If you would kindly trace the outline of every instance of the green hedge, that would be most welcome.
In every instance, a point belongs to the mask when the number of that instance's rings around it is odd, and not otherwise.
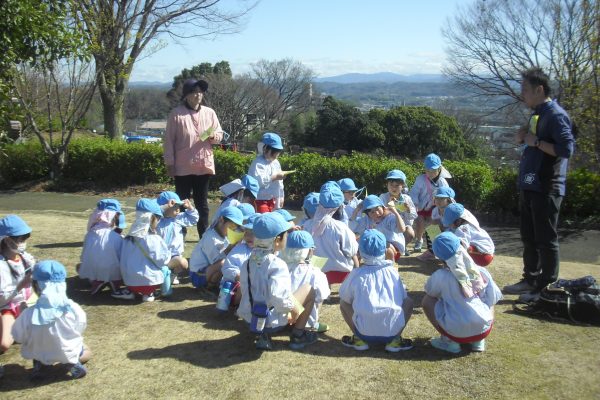
[[[131,144],[100,138],[80,138],[72,141],[69,150],[69,162],[64,172],[65,179],[82,182],[90,182],[117,187],[149,183],[168,182],[162,159],[162,147],[154,144],[135,143]],[[357,154],[336,158],[330,158],[311,153],[288,155],[284,153],[280,158],[283,170],[296,169],[298,172],[287,177],[285,183],[288,198],[299,200],[309,191],[317,191],[325,181],[352,177],[358,186],[367,186],[369,194],[385,192],[385,175],[390,169],[401,169],[406,173],[409,182],[413,182],[417,175],[423,173],[422,164],[388,158]],[[444,165],[454,175],[450,183],[457,193],[457,200],[472,209],[480,212],[501,213],[512,212],[518,208],[518,192],[516,186],[516,171],[512,169],[494,169],[480,161],[445,161]],[[0,176],[5,186],[49,177],[48,158],[43,152],[39,143],[32,141],[26,144],[4,146],[0,154]],[[598,222],[600,214],[600,176],[585,170],[573,170],[567,177],[567,195],[561,211],[565,218],[580,222]],[[215,158],[217,174],[211,182],[211,189],[215,190],[221,185],[245,173],[255,156],[216,149]]]

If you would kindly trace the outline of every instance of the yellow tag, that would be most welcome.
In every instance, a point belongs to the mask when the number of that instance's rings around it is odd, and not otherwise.
[[[328,260],[328,258],[324,257],[315,256],[313,255],[311,259],[311,263],[316,267],[320,269],[321,269],[324,267]]]
[[[286,175],[291,174],[296,172],[296,170],[289,170],[287,171],[282,171],[284,175]]]
[[[530,117],[529,124],[529,133],[536,135],[537,131],[537,124],[539,119],[539,115],[533,115]]]
[[[425,230],[429,236],[430,239],[432,240],[441,233],[441,231],[439,227],[439,225],[435,224],[427,227]]]

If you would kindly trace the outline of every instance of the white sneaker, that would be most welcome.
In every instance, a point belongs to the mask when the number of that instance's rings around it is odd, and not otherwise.
[[[136,296],[127,289],[120,289],[115,291],[111,293],[112,298],[127,300],[133,300]]]
[[[179,285],[180,283],[180,282],[177,275],[175,274],[173,274],[172,286],[173,285]]]
[[[145,302],[154,302],[155,300],[154,294],[153,293],[149,295],[143,295],[142,301]]]
[[[421,239],[422,240],[417,240],[414,245],[414,250],[412,251],[419,253],[423,250],[422,249],[423,240]]]

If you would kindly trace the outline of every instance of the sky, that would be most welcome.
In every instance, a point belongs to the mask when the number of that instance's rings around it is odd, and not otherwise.
[[[476,0],[261,0],[255,8],[247,15],[239,33],[218,36],[213,39],[191,38],[175,42],[168,37],[160,37],[163,48],[138,60],[134,66],[131,81],[169,82],[184,69],[205,62],[215,63],[224,60],[229,62],[234,75],[249,72],[251,64],[261,59],[272,61],[289,58],[299,61],[314,71],[319,78],[355,72],[361,73],[392,72],[401,74],[440,73],[445,59],[445,46],[441,31],[448,18],[452,18],[460,6],[466,6]],[[222,0],[230,3],[234,0]]]

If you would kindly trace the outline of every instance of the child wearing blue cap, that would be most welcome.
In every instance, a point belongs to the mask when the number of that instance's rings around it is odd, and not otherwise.
[[[434,206],[431,217],[433,224],[438,224],[441,232],[446,230],[442,223],[442,218],[447,206],[455,202],[454,198],[455,194],[454,190],[448,186],[437,188],[434,195]],[[432,251],[429,247],[424,253],[417,257],[418,260],[425,262],[435,260],[436,258]]]
[[[242,294],[242,298],[238,311],[238,315],[250,324],[251,331],[257,334],[256,341],[256,348],[262,350],[272,350],[271,334],[283,330],[288,324],[293,326],[290,337],[290,349],[299,350],[317,341],[317,333],[306,330],[307,323],[314,305],[315,297],[314,289],[308,284],[301,285],[296,291],[292,291],[291,280],[288,268],[285,262],[278,257],[275,253],[283,251],[286,245],[286,237],[291,225],[276,213],[263,213],[253,221],[253,231],[255,236],[253,249],[249,259],[242,267],[240,271],[240,279]]]
[[[277,159],[283,150],[283,145],[280,136],[275,133],[268,132],[263,135],[261,140],[258,144],[258,154],[249,167],[248,174],[256,179],[259,185],[259,190],[256,199],[256,206],[257,212],[261,213],[270,212],[276,209],[283,207],[284,199],[284,189],[283,180],[289,171],[282,171],[280,163]]]
[[[342,282],[351,270],[359,265],[357,256],[358,248],[356,237],[348,225],[343,222],[343,194],[337,182],[330,181],[322,185],[319,195],[319,205],[315,214],[313,225],[310,232],[315,242],[315,256],[327,259],[322,269],[326,276],[330,285]]]
[[[296,291],[305,284],[309,284],[313,289],[315,293],[315,303],[311,312],[307,325],[319,333],[327,332],[328,325],[319,321],[319,310],[321,305],[329,296],[331,292],[325,274],[319,269],[313,266],[310,261],[314,250],[314,241],[312,237],[308,232],[296,230],[288,233],[288,235],[285,249],[281,253],[281,257],[287,264],[291,276],[292,292]]]
[[[406,227],[404,221],[394,203],[390,201],[386,206],[377,195],[369,195],[364,200],[361,205],[355,212],[350,222],[350,226],[357,235],[361,235],[368,229],[376,229],[384,234],[387,242],[386,257],[388,260],[397,261],[405,252],[405,240],[403,233]],[[356,214],[361,210],[365,213],[363,217],[356,219]]]
[[[11,330],[15,320],[26,306],[26,302],[32,294],[31,283],[31,269],[35,263],[34,258],[26,251],[27,243],[32,231],[25,221],[16,215],[8,215],[0,220],[0,355],[8,350],[14,341]],[[0,377],[4,376],[4,368],[0,363]]]
[[[460,238],[468,253],[476,264],[483,267],[487,266],[493,261],[495,249],[493,241],[488,232],[481,228],[475,216],[460,203],[454,203],[447,207],[442,220],[443,225]]]
[[[141,294],[143,302],[151,302],[155,300],[155,290],[162,285],[161,291],[163,296],[168,296],[170,292],[170,270],[167,266],[171,258],[171,250],[161,236],[157,234],[156,228],[163,215],[161,209],[156,200],[152,199],[139,199],[136,205],[136,218],[123,242],[120,264],[124,282],[132,293]]]
[[[450,174],[442,165],[442,161],[438,155],[431,153],[425,157],[424,163],[425,173],[417,177],[414,184],[409,193],[416,207],[418,216],[414,222],[415,238],[414,252],[422,252],[422,237],[427,227],[433,223],[431,216],[434,205],[434,195],[436,190],[441,187],[449,186],[446,179],[451,178]]]
[[[344,196],[344,216],[343,221],[347,223],[350,219],[354,212],[354,211],[361,202],[356,196],[356,193],[360,191],[361,192],[364,188],[361,189],[357,188],[354,182],[351,178],[344,178],[340,180],[339,179],[338,184]]]
[[[218,219],[215,224],[205,232],[193,251],[190,260],[190,276],[193,286],[198,288],[209,287],[214,287],[218,285],[222,277],[222,268],[226,257],[235,244],[228,239],[234,236],[238,236],[234,233],[243,223],[243,212],[237,207],[230,206],[221,210]]]
[[[34,289],[39,297],[35,305],[25,310],[17,319],[12,329],[12,334],[16,341],[21,344],[21,353],[24,359],[33,359],[32,379],[43,379],[43,368],[58,363],[68,365],[70,374],[73,379],[82,378],[88,373],[83,364],[91,358],[91,351],[84,344],[82,336],[87,324],[86,315],[79,305],[67,297],[66,290],[66,270],[62,264],[53,260],[44,260],[35,265],[32,276]]]
[[[236,179],[221,186],[219,190],[223,193],[224,197],[219,207],[216,212],[211,224],[214,224],[219,215],[221,210],[229,206],[233,206],[237,207],[241,204],[249,204],[255,207],[255,202],[259,189],[259,185],[255,178],[245,174],[241,179]]]
[[[168,246],[171,253],[171,259],[167,265],[171,271],[171,278],[173,286],[179,284],[178,275],[188,270],[188,260],[183,256],[185,241],[183,229],[197,225],[199,218],[199,214],[188,198],[182,201],[176,193],[171,191],[165,191],[158,196],[157,201],[163,213],[163,218],[161,218],[156,228],[157,232],[163,239]],[[181,212],[182,207],[185,211]]]
[[[494,320],[494,305],[502,298],[502,294],[492,278],[491,274],[484,268],[476,265],[461,244],[459,238],[451,232],[443,232],[434,239],[432,247],[436,257],[444,261],[444,267],[434,272],[425,285],[425,296],[422,301],[422,308],[428,319],[441,336],[431,339],[431,346],[452,353],[459,353],[461,349],[460,344],[470,343],[472,351],[480,352],[485,350],[485,339],[491,331]]]
[[[411,242],[415,236],[413,224],[418,215],[416,208],[410,196],[405,193],[407,179],[405,173],[397,168],[388,172],[386,179],[388,192],[384,193],[379,196],[384,205],[388,205],[392,201],[403,220],[405,225],[405,229],[403,233],[405,240],[405,245]],[[404,256],[409,256],[407,246],[405,246]]]
[[[88,280],[91,284],[90,294],[95,295],[99,293],[107,286],[111,289],[111,296],[115,298],[130,300],[135,297],[127,288],[120,288],[123,282],[120,266],[120,259],[123,241],[122,237],[115,229],[119,223],[119,219],[122,214],[121,205],[117,199],[102,199],[97,204],[96,208],[88,220],[88,230],[85,236],[79,265],[77,271],[80,278]]]
[[[413,308],[413,302],[407,295],[403,283],[393,262],[385,259],[386,247],[386,237],[380,232],[373,229],[368,229],[361,235],[359,246],[361,255],[364,261],[363,266],[352,271],[340,287],[340,308],[345,321],[354,335],[342,337],[342,344],[360,351],[369,349],[369,343],[385,343],[385,350],[393,353],[413,348],[411,339],[403,339],[401,335],[412,314]]]
[[[319,193],[315,192],[311,192],[306,195],[303,201],[302,209],[305,215],[305,217],[300,221],[298,225],[304,230],[310,232],[312,228],[314,222],[313,218],[319,204]]]

